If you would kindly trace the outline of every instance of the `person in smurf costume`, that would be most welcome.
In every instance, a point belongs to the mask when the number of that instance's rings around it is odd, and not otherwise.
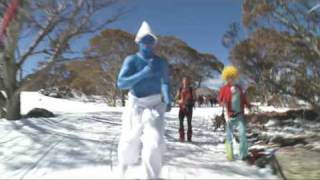
[[[118,148],[119,173],[122,179],[124,176],[129,166],[135,164],[139,161],[140,150],[141,152],[141,157],[143,173],[141,175],[143,179],[158,179],[161,171],[163,155],[165,150],[164,131],[164,113],[170,111],[171,107],[171,103],[169,79],[168,66],[167,62],[154,54],[154,48],[157,42],[157,38],[146,21],[144,21],[141,26],[136,36],[135,41],[139,47],[139,51],[135,54],[129,56],[125,59],[118,76],[117,86],[122,90],[129,89],[128,100],[122,119],[122,128]]]

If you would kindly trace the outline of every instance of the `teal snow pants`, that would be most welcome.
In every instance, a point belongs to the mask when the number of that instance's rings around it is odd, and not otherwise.
[[[230,118],[228,122],[227,121],[226,132],[226,146],[227,156],[228,160],[234,160],[233,145],[233,140],[232,142],[233,134],[233,130],[232,130],[234,126],[237,126],[238,130],[240,134],[240,154],[239,152],[240,159],[244,159],[247,157],[248,153],[248,142],[246,134],[246,122],[242,115],[239,116],[234,118]]]

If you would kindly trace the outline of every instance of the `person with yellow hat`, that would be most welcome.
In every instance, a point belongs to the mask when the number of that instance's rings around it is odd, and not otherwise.
[[[223,69],[221,77],[226,83],[220,90],[218,99],[219,103],[223,106],[223,112],[226,108],[225,118],[227,123],[226,130],[226,143],[225,141],[226,146],[227,158],[229,160],[234,160],[233,145],[232,140],[233,134],[232,130],[233,126],[237,126],[240,134],[240,154],[239,152],[240,159],[245,160],[248,155],[248,141],[246,135],[246,121],[244,118],[244,108],[246,107],[250,109],[251,107],[246,98],[240,85],[235,81],[239,79],[239,73],[237,68],[233,66],[228,66]]]

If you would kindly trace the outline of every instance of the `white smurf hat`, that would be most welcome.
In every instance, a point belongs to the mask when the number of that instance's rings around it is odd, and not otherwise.
[[[157,37],[156,36],[153,32],[149,24],[145,21],[143,21],[141,26],[138,32],[137,33],[135,40],[136,43],[139,43],[142,39],[143,38],[148,35],[152,36],[155,40],[156,41],[157,41]]]

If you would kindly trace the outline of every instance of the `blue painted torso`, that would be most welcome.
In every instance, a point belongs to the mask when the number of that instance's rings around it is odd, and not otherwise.
[[[155,65],[158,72],[155,72],[155,73],[132,86],[133,87],[129,90],[133,93],[132,94],[138,97],[145,97],[150,95],[159,94],[161,93],[161,79],[164,75],[163,68],[164,64],[163,60],[157,57],[155,57]],[[135,73],[140,71],[148,64],[147,60],[145,60],[136,55],[133,59],[132,61],[133,67],[132,73]]]
[[[171,102],[170,97],[169,87],[168,66],[166,61],[157,56],[154,56],[152,66],[152,71],[145,73],[141,73],[146,66],[151,62],[141,57],[137,54],[130,56],[126,58],[120,71],[118,79],[118,84],[119,88],[124,89],[129,89],[131,93],[137,97],[144,97],[157,94],[163,94],[164,100],[167,104]],[[140,78],[139,76],[144,76]]]

